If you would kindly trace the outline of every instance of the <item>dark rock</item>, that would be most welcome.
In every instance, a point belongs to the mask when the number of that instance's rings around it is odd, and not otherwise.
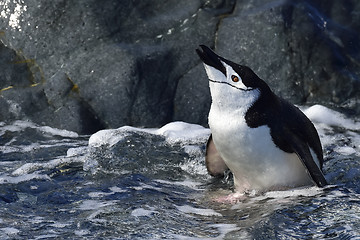
[[[198,65],[192,69],[180,79],[178,84],[174,102],[174,120],[182,120],[186,119],[186,122],[193,123],[197,123],[207,127],[208,123],[208,113],[210,109],[211,99],[207,76],[204,70],[203,63]]]
[[[360,18],[356,11],[360,6],[356,1],[346,1],[340,4],[336,1],[254,1],[238,1],[233,12],[221,20],[218,26],[215,50],[221,55],[236,62],[251,67],[261,78],[265,80],[278,95],[297,104],[311,104],[318,103],[337,108],[341,108],[353,114],[359,113],[360,91],[359,51],[360,47],[359,34],[360,22],[356,20]],[[208,106],[208,89],[199,87],[196,92],[192,91],[191,80],[185,77],[180,80],[175,100],[179,103],[176,106],[175,119],[182,119],[186,121],[204,124],[196,115],[201,113],[197,106]],[[203,74],[204,70],[194,68],[191,73],[191,78],[195,79]],[[200,99],[199,96],[207,96]]]
[[[360,45],[359,36],[360,24],[358,11],[360,5],[356,0],[336,1],[266,1],[202,0],[170,1],[61,0],[47,1],[43,0],[15,1],[0,2],[0,121],[10,121],[16,119],[28,119],[36,123],[72,130],[81,133],[91,133],[103,128],[114,128],[124,125],[156,127],[174,120],[179,120],[206,125],[210,101],[210,96],[205,73],[194,50],[201,44],[210,46],[223,56],[251,67],[280,95],[296,103],[320,103],[349,109],[354,113],[359,113],[359,55]]]
[[[218,37],[216,44],[216,51],[227,58],[239,63],[250,67],[276,91],[281,96],[287,98],[299,98],[302,90],[298,78],[294,77],[294,72],[291,65],[288,49],[288,43],[284,29],[284,21],[282,15],[283,1],[268,1],[268,3],[257,1],[248,1],[245,3],[238,3],[233,13],[230,17],[224,18],[219,26]]]
[[[245,3],[238,3],[234,12],[230,17],[223,20],[219,29],[216,50],[228,57],[251,67],[280,95],[293,102],[302,104],[311,103],[333,104],[338,105],[344,103],[350,99],[358,99],[359,89],[359,79],[360,73],[358,69],[359,60],[359,35],[353,31],[360,28],[360,24],[352,21],[351,13],[356,5],[354,1],[348,1],[340,7],[336,1],[292,1],[284,2],[280,1],[264,3],[263,1],[249,1]]]
[[[31,66],[31,62],[20,56],[17,52],[13,50],[8,48],[0,42],[0,64],[1,68],[0,75],[0,89],[9,89],[13,87],[27,87],[33,84],[36,84],[35,79],[31,75],[31,71],[29,71],[29,66]]]
[[[200,43],[212,45],[218,21],[217,15],[226,13],[232,9],[235,1],[221,0],[205,1],[201,0],[171,1],[162,2],[156,1],[72,1],[58,0],[50,2],[41,0],[24,2],[10,1],[0,4],[5,10],[0,19],[0,28],[5,30],[2,34],[2,41],[6,47],[6,51],[14,51],[20,49],[25,59],[31,59],[39,67],[41,74],[36,76],[40,85],[35,88],[26,87],[27,95],[20,91],[7,91],[2,100],[1,120],[10,120],[16,117],[8,114],[11,106],[19,105],[18,118],[26,117],[34,122],[69,129],[85,134],[106,127],[114,128],[123,125],[159,126],[172,120],[175,94],[179,79],[199,62],[193,51]],[[25,74],[20,74],[15,78],[8,78],[5,87],[19,80],[26,82]],[[18,98],[20,94],[24,97],[20,103]],[[37,95],[36,108],[32,106]],[[25,69],[31,74],[31,69]]]
[[[95,48],[77,52],[70,57],[69,62],[66,67],[69,79],[78,87],[78,93],[91,110],[103,123],[104,127],[114,127],[129,124],[129,114],[130,114],[134,88],[138,82],[138,78],[135,72],[136,62],[133,56],[114,44],[101,44]]]
[[[14,51],[0,44],[0,56],[3,61],[3,70],[0,75],[1,86],[0,107],[0,120],[7,121],[21,119],[30,119],[37,123],[71,130],[83,133],[91,133],[105,127],[96,117],[87,103],[80,98],[74,89],[74,84],[63,74],[59,73],[54,75],[49,79],[45,81],[42,71],[35,61],[26,59]]]

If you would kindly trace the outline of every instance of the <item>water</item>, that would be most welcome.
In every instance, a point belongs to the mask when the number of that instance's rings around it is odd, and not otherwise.
[[[323,143],[325,158],[324,172],[331,185],[324,189],[313,187],[273,192],[250,197],[235,204],[219,202],[218,199],[231,193],[231,178],[217,179],[208,176],[204,163],[204,145],[210,131],[200,126],[178,122],[169,124],[159,129],[140,129],[128,127],[101,131],[91,136],[80,136],[72,132],[40,126],[24,121],[18,121],[8,124],[0,123],[0,239],[360,239],[360,123],[321,106],[317,105],[303,110],[315,123]]]

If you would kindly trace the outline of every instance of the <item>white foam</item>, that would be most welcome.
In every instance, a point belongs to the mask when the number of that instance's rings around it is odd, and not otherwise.
[[[241,229],[235,224],[213,224],[210,226],[218,228],[220,235],[215,239],[224,239],[227,233],[235,231],[239,231]],[[241,238],[244,239],[249,239],[248,236],[249,238],[248,234],[247,234],[243,232],[242,235],[244,237],[246,236],[247,238]]]
[[[0,184],[9,184],[7,183],[16,184],[22,182],[24,182],[36,179],[45,180],[50,180],[50,178],[49,176],[45,174],[32,173],[30,174],[26,174],[19,176],[9,176],[5,174],[1,175],[0,176]]]
[[[35,216],[31,218],[30,217],[29,222],[33,224],[37,224],[37,225],[44,222],[45,221],[43,217],[37,216]]]
[[[192,160],[181,163],[179,165],[182,170],[192,175],[199,174],[199,175],[208,176],[208,172],[204,163],[204,159],[199,157]]]
[[[203,236],[199,237],[191,237],[178,234],[170,234],[175,238],[181,240],[221,240],[225,238],[228,233],[235,231],[239,231],[241,229],[235,224],[211,224],[213,225],[209,225],[209,227],[217,228],[219,232],[219,235],[216,237],[212,237],[204,238]],[[240,237],[238,232],[236,235],[236,239],[251,239],[251,238],[247,232],[243,231],[239,233],[241,234]]]
[[[23,175],[30,172],[38,170],[43,164],[41,163],[27,163],[23,165],[19,168],[12,172],[12,175],[19,176]]]
[[[136,186],[131,188],[138,191],[140,191],[146,189],[152,189],[157,191],[161,191],[163,189],[161,188],[155,187],[144,183],[140,183],[140,186]]]
[[[164,184],[175,185],[179,186],[183,186],[191,188],[195,190],[199,190],[198,186],[202,184],[201,183],[193,181],[194,180],[187,179],[183,181],[170,181],[158,179],[157,180],[153,180],[155,181]]]
[[[82,236],[90,234],[90,231],[88,230],[81,229],[83,230],[75,230],[74,232],[76,236]]]
[[[190,214],[194,214],[204,216],[221,216],[223,215],[219,213],[212,209],[196,208],[192,207],[188,205],[184,205],[180,206],[175,205],[178,210],[184,213]]]
[[[42,239],[48,239],[60,237],[56,234],[47,234],[45,235],[40,235],[35,238],[35,240]]]
[[[64,228],[72,225],[70,224],[72,223],[55,223],[48,225],[56,228]]]
[[[14,121],[11,125],[0,126],[0,135],[3,135],[6,131],[15,132],[19,132],[29,128],[35,129],[45,134],[48,134],[54,136],[58,136],[72,138],[76,138],[80,136],[75,132],[70,131],[61,129],[54,128],[47,126],[40,126],[34,123],[29,121],[17,120],[18,121]]]
[[[24,145],[10,145],[14,143],[11,141],[2,146],[0,146],[0,151],[3,153],[25,153],[32,152],[37,150],[50,148],[57,147],[63,147],[61,146],[69,147],[73,147],[79,143],[70,142],[66,140],[57,141],[53,141],[49,140],[51,141],[47,141],[35,142],[30,144]]]
[[[125,190],[122,189],[116,186],[108,188],[113,192],[116,193],[121,193],[125,191]]]
[[[75,132],[62,129],[53,128],[48,126],[42,126],[37,128],[44,133],[51,134],[51,135],[64,137],[75,138],[79,137],[79,135]]]
[[[280,191],[270,191],[258,196],[253,196],[248,198],[246,202],[239,202],[235,204],[231,207],[231,210],[248,208],[258,204],[265,205],[263,204],[268,204],[268,207],[274,210],[280,207],[279,203],[291,203],[300,197],[313,197],[319,195],[323,193],[324,189],[314,186],[312,187],[304,187],[286,190]],[[330,187],[332,186],[327,186]]]
[[[72,157],[81,155],[88,152],[88,147],[86,146],[82,147],[70,148],[67,150],[67,157]]]
[[[110,206],[115,204],[115,201],[106,201],[88,200],[84,200],[78,207],[78,209],[83,210],[95,210],[109,206]]]
[[[113,192],[91,192],[87,194],[89,195],[89,197],[93,198],[97,198],[105,196],[113,195],[115,193]]]
[[[23,152],[21,148],[17,147],[9,146],[0,146],[0,152],[4,154],[12,153],[17,152]]]
[[[187,145],[183,146],[183,150],[189,155],[189,160],[185,161],[180,164],[181,169],[193,175],[193,174],[208,175],[208,172],[204,164],[204,152],[201,148],[201,146],[199,143],[196,145]]]
[[[77,162],[84,162],[86,158],[75,156],[73,157],[67,157],[51,160],[47,162],[41,163],[27,163],[23,165],[17,169],[12,172],[12,175],[19,176],[33,172],[40,169],[52,169],[58,166],[65,164]]]
[[[10,235],[15,235],[19,233],[21,231],[17,229],[12,227],[6,227],[4,228],[0,228],[0,230],[4,232],[5,234]]]
[[[14,132],[18,132],[23,130],[30,126],[30,123],[26,121],[16,121],[10,125],[1,126],[0,131],[1,135],[3,135],[5,131]]]
[[[110,188],[109,188],[111,192],[90,192],[88,195],[93,198],[98,198],[100,197],[112,195],[116,193],[122,193],[127,192],[127,191],[115,186]]]
[[[149,207],[150,210],[142,208],[138,208],[134,209],[131,213],[131,216],[138,217],[149,217],[154,214],[159,212],[154,210],[156,208]]]
[[[274,191],[266,192],[264,196],[266,198],[274,198],[278,199],[285,198],[293,197],[306,196],[313,196],[318,195],[318,194],[323,192],[323,189],[319,188],[314,186],[315,187],[309,187],[292,189],[288,190],[280,191]]]
[[[101,130],[91,136],[89,140],[89,146],[94,147],[98,147],[102,145],[109,145],[110,147],[114,145],[118,142],[120,141],[130,134],[129,131],[133,130],[134,131],[138,130],[135,128],[125,126],[117,129],[111,129]]]

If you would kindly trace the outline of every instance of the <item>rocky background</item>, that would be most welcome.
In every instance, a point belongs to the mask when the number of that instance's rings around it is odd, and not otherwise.
[[[157,127],[171,121],[179,120],[206,125],[210,102],[210,95],[204,69],[195,51],[199,44],[205,44],[215,49],[217,53],[244,65],[248,65],[271,86],[276,93],[296,104],[310,104],[319,103],[340,109],[349,114],[360,114],[360,90],[360,2],[356,0],[305,1],[257,0],[244,1],[226,0],[142,0],[1,0],[0,5],[0,121],[12,121],[18,119],[27,119],[36,123],[75,131],[86,135],[104,128],[115,128],[125,125]]]

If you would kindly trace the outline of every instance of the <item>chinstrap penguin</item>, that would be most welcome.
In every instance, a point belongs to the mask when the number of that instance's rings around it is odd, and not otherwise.
[[[239,193],[260,192],[304,186],[315,184],[320,187],[326,186],[327,182],[322,172],[323,158],[322,148],[318,134],[312,122],[295,106],[274,94],[266,83],[261,79],[248,67],[240,65],[219,56],[206,46],[200,45],[201,49],[195,49],[204,64],[208,77],[212,101],[208,119],[211,132],[207,145],[206,156],[206,165],[209,173],[214,176],[221,175],[228,169],[233,173],[235,190]]]

